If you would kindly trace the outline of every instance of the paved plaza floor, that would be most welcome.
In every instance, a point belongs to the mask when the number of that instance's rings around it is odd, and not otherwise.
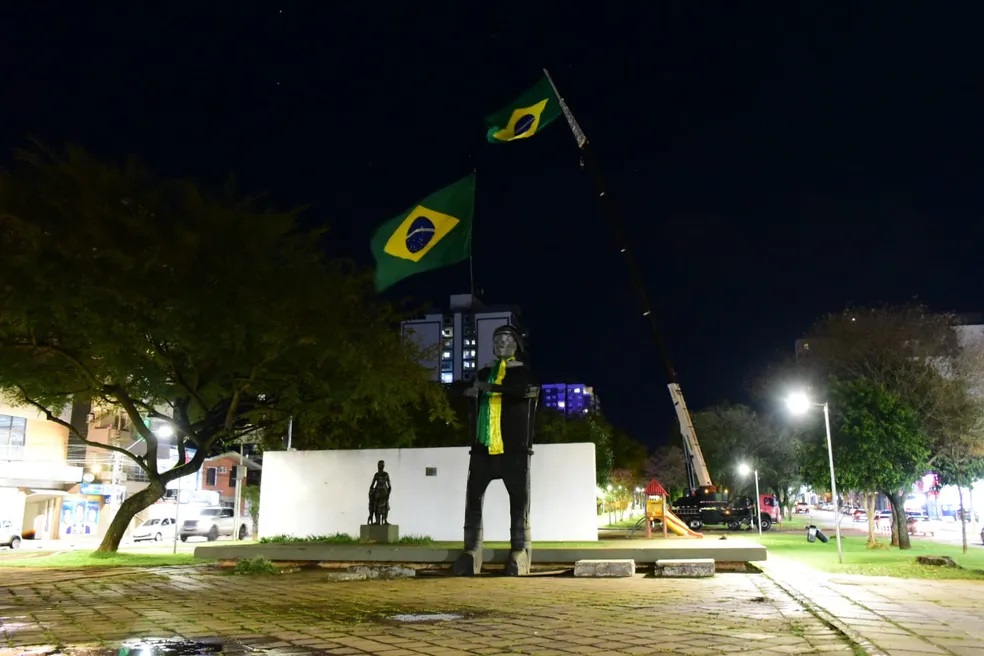
[[[853,653],[851,643],[764,574],[721,573],[710,579],[679,580],[636,577],[628,579],[588,579],[542,575],[518,579],[491,575],[465,580],[435,574],[414,579],[332,582],[320,571],[270,576],[232,576],[202,566],[143,570],[62,571],[5,569],[0,574],[0,655],[55,654],[117,654],[121,641],[144,636],[222,639],[227,653],[288,654],[461,655],[532,654],[774,654]],[[431,614],[447,614],[447,618],[427,621]]]
[[[519,579],[490,575],[466,580],[433,573],[413,579],[337,582],[320,570],[269,576],[234,576],[208,566],[147,569],[0,570],[0,656],[56,656],[153,655],[145,651],[119,649],[126,640],[150,637],[200,640],[208,649],[180,652],[269,655],[344,654],[465,656],[506,654],[549,655],[592,654],[861,654],[903,656],[922,654],[984,656],[984,581],[917,580],[821,574],[794,562],[774,557],[764,564],[765,573],[720,573],[709,579],[657,579],[640,575],[629,579],[584,579],[563,575],[538,575]]]

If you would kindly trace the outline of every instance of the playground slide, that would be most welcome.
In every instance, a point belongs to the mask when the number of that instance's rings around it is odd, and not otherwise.
[[[702,538],[703,534],[692,530],[676,515],[667,509],[666,512],[667,529],[678,535],[691,537]]]

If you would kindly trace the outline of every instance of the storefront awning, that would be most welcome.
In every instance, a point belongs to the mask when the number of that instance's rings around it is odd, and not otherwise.
[[[64,490],[48,489],[31,489],[29,494],[26,495],[26,502],[33,502],[44,501],[53,498],[57,498],[67,496],[68,492]]]

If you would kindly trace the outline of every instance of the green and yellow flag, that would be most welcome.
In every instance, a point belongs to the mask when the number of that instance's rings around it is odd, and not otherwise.
[[[475,191],[475,175],[472,174],[428,196],[409,209],[388,221],[377,229],[372,238],[370,246],[376,262],[375,282],[377,291],[382,291],[400,280],[421,272],[449,266],[468,258],[470,250]]]
[[[561,114],[562,110],[558,99],[548,79],[545,75],[536,85],[523,94],[508,106],[489,116],[484,120],[488,126],[487,138],[490,143],[503,143],[528,138],[536,134]]]

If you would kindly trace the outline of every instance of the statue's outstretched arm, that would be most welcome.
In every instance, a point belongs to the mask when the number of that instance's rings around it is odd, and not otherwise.
[[[538,397],[539,393],[539,389],[536,385],[518,384],[498,384],[479,381],[474,384],[479,389],[488,392],[496,393],[521,398],[533,399]]]

